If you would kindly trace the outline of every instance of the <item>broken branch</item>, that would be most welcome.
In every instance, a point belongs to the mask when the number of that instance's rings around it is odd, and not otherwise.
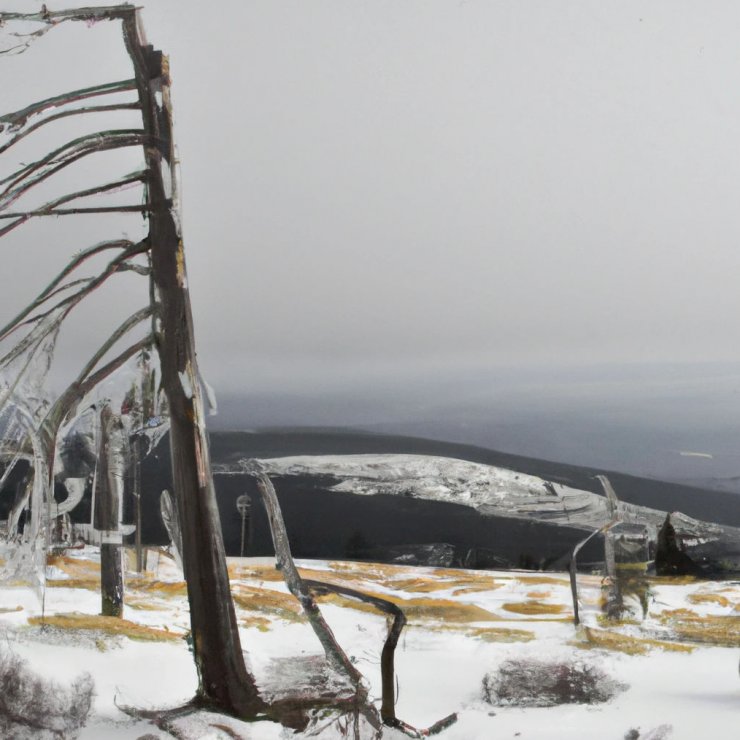
[[[286,529],[275,490],[268,476],[260,470],[259,463],[255,463],[251,471],[256,476],[258,488],[263,499],[268,516],[276,556],[277,568],[281,571],[289,589],[301,604],[310,624],[324,649],[327,659],[334,668],[348,677],[354,686],[359,698],[364,701],[367,691],[362,685],[362,675],[355,667],[337,641],[330,627],[325,621],[308,588],[298,572],[292,557]]]

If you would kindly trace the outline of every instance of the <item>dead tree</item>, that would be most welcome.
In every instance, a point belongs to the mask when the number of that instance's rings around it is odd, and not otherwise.
[[[113,331],[55,403],[26,412],[27,444],[33,452],[36,500],[51,501],[54,459],[60,429],[91,396],[98,384],[148,347],[155,346],[168,407],[173,480],[182,541],[182,557],[189,602],[193,649],[199,680],[198,694],[191,706],[205,706],[243,718],[271,717],[295,726],[306,722],[306,712],[319,707],[348,710],[334,695],[308,703],[290,699],[267,706],[245,666],[229,584],[223,541],[211,471],[186,274],[184,248],[179,224],[168,59],[146,42],[138,24],[138,10],[129,4],[106,7],[32,13],[0,13],[0,26],[17,20],[37,24],[38,30],[18,39],[17,51],[65,22],[119,22],[134,74],[131,79],[75,90],[39,101],[0,117],[0,156],[47,124],[60,118],[121,110],[138,110],[142,128],[105,130],[76,138],[19,167],[0,183],[0,237],[38,218],[110,213],[140,213],[148,220],[148,236],[138,242],[121,239],[98,243],[78,253],[37,297],[0,329],[0,342],[23,335],[0,360],[0,370],[13,367],[18,371],[0,398],[0,405],[17,397],[22,376],[43,356],[52,356],[56,335],[66,318],[85,298],[119,273],[132,271],[150,278],[147,303]],[[74,163],[101,152],[137,147],[143,152],[143,166],[132,174],[63,194],[38,207],[24,209],[18,205],[28,192]],[[338,645],[294,567],[288,550],[284,561],[294,592],[305,608],[332,664],[347,676],[356,690],[350,710],[365,717],[379,735],[383,720],[415,737],[423,734],[394,718],[392,688],[385,687],[382,720],[368,697],[361,676]],[[144,185],[144,203],[113,206],[86,206],[73,203],[135,184]],[[384,650],[384,677],[393,675],[392,653],[404,622],[396,618]],[[93,276],[80,278],[78,270],[106,252],[114,256]],[[136,101],[80,105],[80,103],[124,92],[135,93]],[[149,321],[152,329],[110,358],[117,344]],[[272,535],[287,544],[281,516],[275,515]],[[329,584],[312,584],[318,590],[333,590]],[[432,733],[454,719],[450,718],[430,729]],[[377,599],[380,610],[394,611]],[[369,601],[355,592],[344,594]]]
[[[27,332],[0,361],[1,368],[22,362],[21,375],[56,334],[66,318],[87,296],[116,274],[132,270],[149,276],[151,286],[148,304],[118,328],[29,433],[41,451],[35,456],[43,462],[47,502],[49,498],[58,429],[100,382],[147,346],[156,346],[169,411],[173,477],[183,536],[183,561],[188,590],[194,653],[200,681],[199,701],[239,716],[254,716],[265,708],[245,667],[229,585],[223,543],[211,473],[186,276],[183,243],[175,210],[176,184],[167,57],[145,42],[139,27],[137,9],[130,5],[106,7],[29,14],[0,13],[3,25],[16,20],[38,24],[38,31],[18,43],[25,44],[66,22],[118,21],[133,68],[132,79],[72,91],[33,103],[0,117],[0,124],[8,135],[0,150],[3,154],[43,126],[64,116],[83,116],[103,110],[136,109],[141,113],[142,128],[101,131],[74,139],[18,169],[0,181],[0,221],[7,222],[0,230],[1,237],[37,218],[106,213],[142,213],[148,218],[148,236],[138,244],[121,239],[97,244],[78,253],[44,290],[0,330],[0,342],[19,332]],[[68,166],[100,152],[140,146],[145,165],[136,173],[59,196],[38,207],[26,210],[14,207],[24,195]],[[128,206],[89,206],[69,204],[136,183],[145,185],[145,203]],[[151,318],[152,331],[105,363],[111,348],[130,330]],[[79,268],[107,251],[115,254],[106,267],[90,278],[77,278]],[[77,105],[123,91],[134,92],[137,100],[107,105]]]

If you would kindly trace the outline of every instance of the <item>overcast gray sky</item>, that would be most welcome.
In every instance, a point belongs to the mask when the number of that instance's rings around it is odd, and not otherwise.
[[[377,372],[378,376],[438,366],[455,368],[582,363],[740,361],[740,142],[740,6],[735,2],[614,2],[458,0],[263,0],[148,0],[142,13],[150,42],[170,54],[182,187],[186,253],[201,364],[212,382],[223,390]],[[4,102],[22,105],[42,96],[51,60],[41,40],[27,54],[0,63]],[[117,79],[123,62],[116,35],[94,26],[78,37],[101,35],[92,55],[76,43],[65,54],[104,79]],[[24,246],[4,274],[0,315],[9,315],[23,281],[39,263],[39,256]],[[39,8],[41,3],[0,0],[0,10]],[[24,239],[51,238],[57,226]]]

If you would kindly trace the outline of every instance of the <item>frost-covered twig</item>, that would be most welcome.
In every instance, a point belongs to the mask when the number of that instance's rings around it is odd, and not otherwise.
[[[126,241],[116,241],[103,243],[84,251],[75,257],[39,295],[0,330],[0,342],[23,326],[44,320],[55,312],[60,313],[44,331],[48,334],[60,325],[73,308],[80,303],[82,299],[98,288],[112,275],[124,269],[131,257],[147,252],[148,242],[133,243]],[[29,314],[41,306],[56,293],[62,280],[86,260],[104,250],[124,246],[123,251],[112,260],[108,264],[97,276],[86,279],[85,287],[64,298],[48,309],[29,318]],[[0,366],[5,365],[29,347],[23,345],[24,339],[0,360]]]
[[[155,309],[154,306],[148,305],[130,316],[115,329],[97,351],[92,356],[83,368],[78,377],[78,382],[82,385],[88,384],[91,378],[98,374],[89,375],[92,371],[103,358],[121,338],[136,326],[144,321],[151,316]],[[151,336],[148,336],[139,350],[151,343]],[[137,353],[133,352],[131,356]]]
[[[118,130],[103,131],[81,137],[66,143],[44,157],[20,168],[1,180],[0,185],[6,186],[0,195],[0,209],[5,209],[34,187],[68,166],[89,155],[105,151],[150,144],[155,142],[140,129],[122,129]]]
[[[129,79],[85,88],[54,96],[34,103],[22,109],[0,116],[1,131],[7,127],[11,130],[17,132],[15,138],[0,148],[0,153],[4,152],[14,144],[15,140],[50,121],[64,116],[90,112],[91,109],[79,108],[58,112],[24,129],[30,119],[41,114],[50,109],[57,109],[61,106],[87,99],[113,93],[136,90],[136,83],[134,79]],[[120,105],[139,107],[137,102],[130,104],[115,104],[104,108],[118,109]],[[103,106],[92,109],[97,110]]]
[[[4,236],[11,231],[34,217],[68,215],[83,213],[128,212],[146,212],[148,207],[144,204],[132,206],[110,206],[102,207],[62,209],[58,207],[74,200],[117,190],[135,183],[145,183],[147,179],[147,172],[143,170],[133,173],[117,180],[97,186],[66,194],[50,201],[38,208],[28,211],[0,213],[0,219],[14,219],[12,223],[0,229],[0,237]]]

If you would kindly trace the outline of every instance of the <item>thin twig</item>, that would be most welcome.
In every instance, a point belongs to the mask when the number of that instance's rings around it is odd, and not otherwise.
[[[135,183],[146,183],[149,173],[145,170],[141,170],[111,182],[66,194],[48,202],[39,208],[25,212],[0,213],[0,219],[15,219],[14,223],[0,229],[0,238],[33,217],[68,215],[83,213],[129,212],[133,211],[144,212],[148,210],[147,205],[82,208],[61,209],[58,207],[74,200],[117,190]]]
[[[0,330],[0,342],[23,325],[29,323],[26,319],[32,312],[52,296],[62,281],[78,267],[92,257],[108,249],[124,249],[117,257],[109,262],[105,269],[97,277],[92,279],[86,288],[67,298],[61,304],[57,304],[54,308],[61,308],[63,304],[69,306],[59,321],[64,319],[69,312],[86,295],[93,291],[119,269],[120,265],[133,256],[144,253],[149,249],[148,241],[134,243],[128,240],[116,240],[100,243],[81,252],[75,256],[39,295]],[[45,317],[43,315],[34,317],[34,321]],[[2,358],[0,365],[6,361]]]
[[[140,110],[139,104],[135,102],[95,106],[85,106],[59,112],[48,116],[26,128],[20,131],[15,135],[5,144],[0,147],[0,154],[5,152],[28,136],[48,123],[68,117],[78,115],[128,110]]]
[[[0,210],[4,210],[36,185],[77,161],[92,154],[122,148],[144,145],[151,142],[151,138],[138,129],[101,132],[71,141],[43,158],[24,167],[0,181],[7,186],[0,195]]]
[[[80,89],[41,100],[34,103],[22,109],[0,116],[0,124],[5,124],[13,130],[17,130],[25,126],[29,118],[39,115],[50,108],[57,108],[63,105],[103,95],[127,91],[136,90],[136,82],[134,78]],[[54,117],[71,114],[84,109],[78,109],[61,114],[57,113]],[[4,20],[1,13],[0,20]]]

